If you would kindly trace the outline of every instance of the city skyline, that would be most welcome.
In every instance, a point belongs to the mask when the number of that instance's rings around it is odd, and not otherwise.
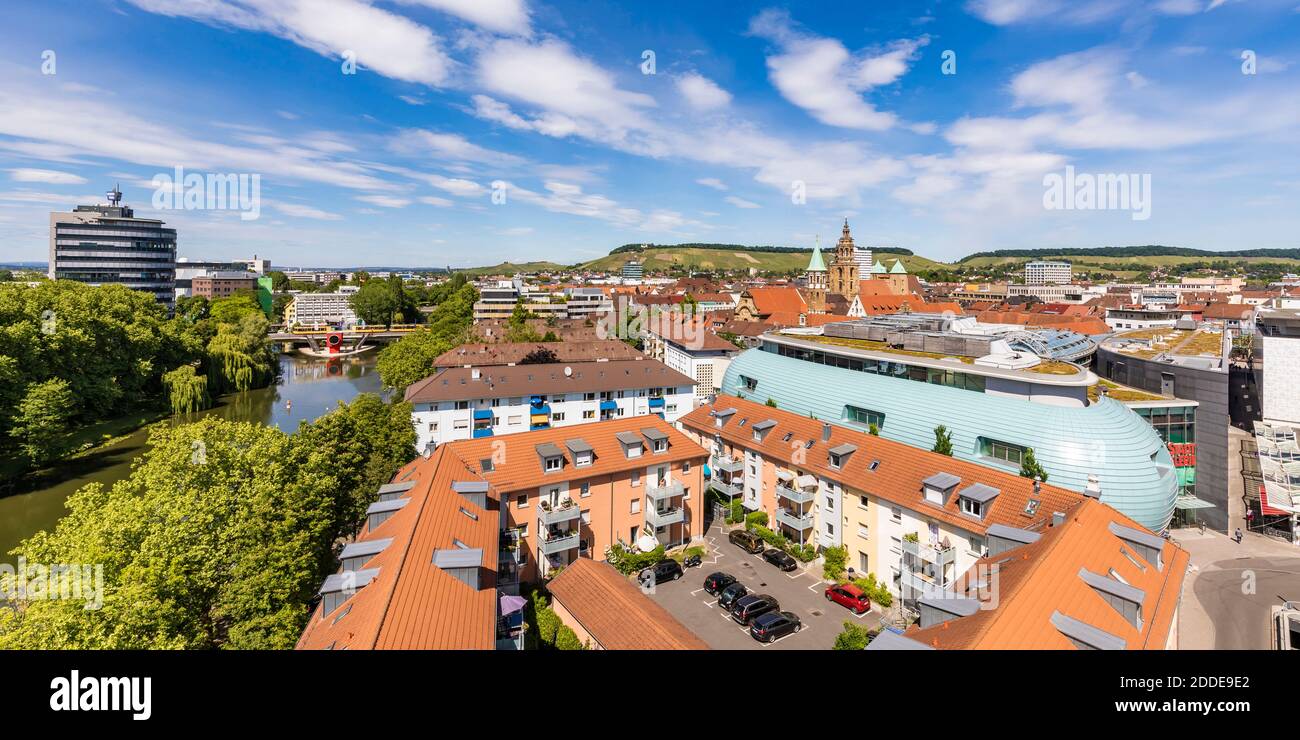
[[[415,0],[401,3],[124,0],[93,3],[90,12],[68,13],[63,1],[12,9],[0,58],[0,262],[39,261],[47,244],[48,213],[103,201],[103,192],[119,182],[127,205],[178,230],[180,256],[218,260],[263,253],[282,265],[480,266],[505,261],[587,262],[621,244],[699,242],[827,246],[845,216],[863,245],[894,245],[943,261],[986,249],[1159,244],[1219,250],[1293,247],[1300,215],[1288,208],[1300,185],[1288,166],[1297,150],[1300,9],[1294,3],[1166,0],[1125,7],[1098,0],[1061,6],[992,0],[847,10],[746,3],[717,8],[625,9],[612,4]],[[156,177],[178,171],[259,176],[259,211],[154,209]],[[1149,218],[1137,220],[1137,209],[1044,208],[1044,177],[1076,173],[1148,177]]]

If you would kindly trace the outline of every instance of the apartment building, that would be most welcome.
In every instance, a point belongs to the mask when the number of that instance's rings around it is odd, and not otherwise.
[[[620,360],[635,360],[643,357],[642,353],[623,341],[615,339],[601,340],[578,340],[554,342],[526,342],[470,343],[460,345],[445,352],[433,361],[434,371],[450,367],[473,367],[510,366],[529,363],[539,357],[545,357],[548,361],[565,363]]]
[[[719,396],[713,405],[701,407],[681,419],[680,426],[688,436],[710,451],[710,488],[728,499],[739,499],[746,510],[766,512],[771,527],[796,542],[823,548],[843,546],[848,552],[847,563],[858,576],[874,573],[910,608],[936,590],[950,589],[957,579],[989,551],[990,539],[1005,528],[1035,529],[1046,525],[1055,513],[1067,511],[1086,496],[1055,485],[1039,484],[1016,474],[913,447],[734,396]]]
[[[258,277],[255,273],[231,271],[213,271],[206,274],[193,277],[191,281],[191,295],[211,299],[228,297],[240,291],[256,291],[258,287]]]
[[[286,326],[350,326],[358,323],[358,318],[351,306],[350,299],[355,290],[326,293],[297,293],[286,307],[284,317]]]
[[[1059,261],[1032,261],[1025,264],[1024,279],[1025,285],[1034,286],[1069,284],[1072,280],[1072,267],[1070,263]]]
[[[476,439],[453,442],[444,447],[490,486],[499,497],[507,540],[513,544],[514,568],[523,583],[543,578],[581,557],[604,561],[607,549],[617,544],[646,551],[660,545],[673,548],[704,536],[703,471],[708,452],[660,418],[649,416],[638,418],[620,418],[572,429],[550,429],[492,439]]]
[[[480,367],[450,367],[408,387],[404,399],[413,405],[412,419],[417,431],[417,449],[424,450],[454,440],[497,436],[627,417],[657,416],[671,423],[693,408],[695,380],[652,359],[624,360]]]
[[[1174,543],[1155,536],[1110,507],[1086,498],[1060,514],[1054,514],[1047,526],[1034,529],[1008,526],[989,529],[989,554],[968,570],[948,592],[918,601],[919,622],[901,636],[885,631],[868,645],[867,650],[926,649],[1077,650],[1156,650],[1177,648],[1181,593],[1190,555]]]
[[[649,322],[643,338],[644,352],[648,357],[664,362],[667,366],[692,378],[695,382],[695,394],[697,398],[704,398],[717,392],[731,359],[740,352],[740,348],[709,330],[707,318],[674,316],[669,320]]]

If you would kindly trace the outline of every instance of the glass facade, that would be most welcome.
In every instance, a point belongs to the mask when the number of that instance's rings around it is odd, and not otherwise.
[[[981,375],[943,369],[928,368],[895,361],[876,360],[845,356],[819,350],[804,349],[771,342],[763,342],[762,350],[783,356],[829,366],[956,388],[984,393],[985,389],[985,378]]]
[[[1149,423],[1167,445],[1195,444],[1195,406],[1163,406],[1161,407],[1133,407],[1132,410]],[[1194,496],[1195,486],[1195,464],[1177,467],[1181,493]]]

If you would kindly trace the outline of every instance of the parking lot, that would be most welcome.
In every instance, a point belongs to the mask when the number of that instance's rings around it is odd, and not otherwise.
[[[780,649],[811,650],[832,648],[845,620],[854,620],[871,629],[879,628],[879,615],[872,611],[860,616],[824,598],[825,585],[820,579],[820,565],[808,571],[802,565],[795,571],[786,574],[764,560],[730,543],[720,525],[716,524],[708,531],[705,545],[708,550],[700,567],[687,569],[681,579],[656,586],[651,597],[714,649]],[[803,629],[769,644],[759,643],[750,636],[748,629],[737,624],[716,603],[715,598],[703,590],[705,576],[718,571],[732,574],[753,593],[771,595],[779,601],[781,610],[796,613],[802,622]]]

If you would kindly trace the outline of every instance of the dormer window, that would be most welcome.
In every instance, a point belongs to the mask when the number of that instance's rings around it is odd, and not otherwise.
[[[776,426],[776,420],[768,419],[761,422],[756,423],[752,426],[753,440],[757,442],[762,442],[769,431]]]
[[[642,434],[647,441],[653,454],[659,454],[667,451],[668,447],[668,436],[666,432],[656,428],[651,427],[642,429]]]
[[[640,436],[632,432],[620,432],[615,435],[623,449],[625,457],[629,459],[640,457],[642,452],[642,444]]]
[[[960,498],[960,508],[963,513],[975,517],[982,518],[983,514],[983,505],[979,502],[964,498]]]
[[[591,465],[594,461],[594,452],[592,447],[582,439],[572,439],[566,441],[565,445],[568,449],[572,456],[573,463],[575,467],[586,467]]]
[[[961,512],[969,516],[982,519],[985,515],[992,501],[1001,491],[981,483],[976,483],[958,491],[959,507]]]
[[[562,466],[562,458],[557,457],[545,458],[545,470],[548,472],[560,470]]]
[[[544,472],[548,473],[558,471],[563,468],[564,458],[564,451],[558,446],[553,443],[549,443],[539,444],[534,448],[541,459]]]
[[[942,507],[946,504],[948,497],[961,480],[958,476],[949,473],[939,472],[927,478],[922,481],[924,498],[926,502]]]
[[[832,448],[828,452],[828,463],[830,467],[837,470],[842,469],[847,462],[849,456],[856,451],[856,446],[845,443]]]

